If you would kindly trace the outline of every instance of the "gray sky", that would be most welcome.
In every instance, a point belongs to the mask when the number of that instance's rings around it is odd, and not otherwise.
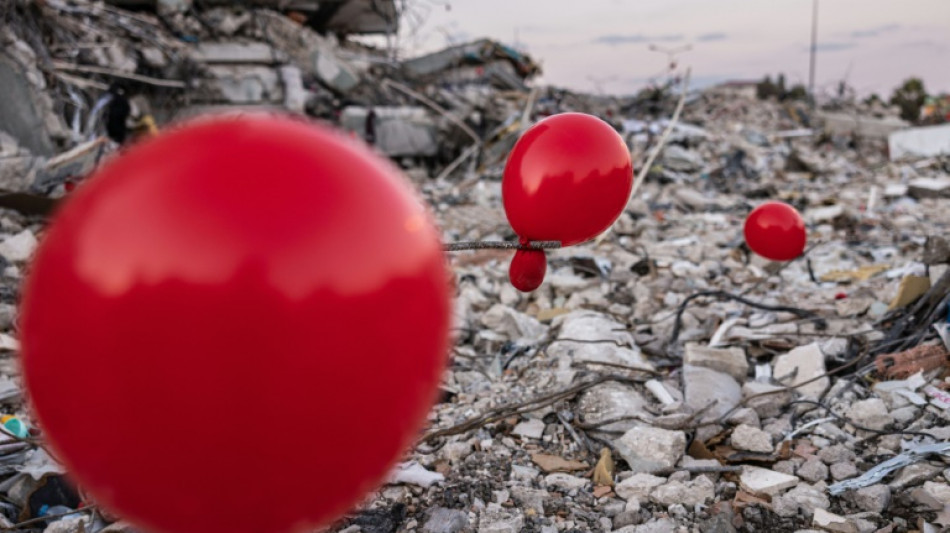
[[[543,82],[591,92],[601,86],[607,93],[630,93],[666,69],[667,55],[647,50],[650,43],[672,48],[692,43],[693,50],[680,55],[680,64],[692,67],[694,85],[706,85],[728,79],[760,78],[763,74],[785,72],[790,83],[807,83],[812,0],[416,0],[410,3],[414,14],[402,21],[402,45],[415,54],[485,36],[510,44],[515,42],[543,64]],[[929,92],[950,91],[950,0],[820,0],[816,86],[830,89],[844,76],[862,94],[878,92],[886,97],[901,80],[914,74],[922,77]]]

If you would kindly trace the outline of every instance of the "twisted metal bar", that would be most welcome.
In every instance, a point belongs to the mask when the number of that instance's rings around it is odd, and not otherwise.
[[[449,252],[471,250],[492,249],[533,250],[556,249],[561,247],[561,241],[532,241],[525,245],[516,242],[498,241],[461,241],[459,242],[444,244],[444,251]]]

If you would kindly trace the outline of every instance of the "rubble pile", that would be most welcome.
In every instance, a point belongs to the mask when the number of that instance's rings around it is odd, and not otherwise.
[[[369,47],[349,36],[394,33],[398,23],[395,1],[278,2],[262,0],[238,3],[220,2],[109,0],[17,0],[0,8],[2,51],[0,55],[0,89],[8,96],[0,105],[0,189],[48,194],[65,181],[83,176],[116,147],[146,130],[201,114],[239,110],[290,112],[329,122],[370,142],[383,154],[412,165],[443,168],[467,150],[467,158],[504,140],[492,153],[490,164],[502,164],[526,105],[533,100],[525,82],[541,71],[529,56],[493,41],[483,40],[407,60],[394,59],[388,50]]]
[[[950,526],[950,383],[948,379],[950,244],[947,239],[950,158],[888,152],[888,136],[906,127],[892,110],[865,106],[813,110],[805,104],[764,101],[722,87],[689,94],[683,115],[613,229],[592,242],[549,253],[549,273],[539,290],[520,294],[507,280],[511,251],[485,250],[452,254],[457,286],[455,345],[439,402],[431,412],[429,428],[383,488],[332,529],[349,533],[411,531],[430,533],[746,531],[935,532]],[[579,109],[611,119],[630,145],[638,170],[658,141],[676,101],[669,91],[628,98],[597,97],[529,86],[538,67],[528,56],[486,39],[403,61],[345,39],[347,33],[391,31],[385,16],[347,16],[344,7],[321,15],[325,2],[224,2],[19,0],[0,9],[5,25],[1,28],[0,81],[10,98],[0,99],[0,173],[5,190],[49,193],[117,148],[108,130],[110,102],[126,94],[130,102],[129,123],[151,115],[159,124],[220,108],[282,109],[329,121],[371,141],[380,152],[401,161],[442,225],[444,241],[515,239],[504,217],[499,178],[506,154],[523,129],[546,114]],[[20,390],[15,322],[18,287],[43,227],[43,218],[3,209],[0,219],[0,391],[5,439],[0,445],[0,526],[22,531],[134,531],[97,510],[63,480],[61,468],[44,452]],[[744,217],[765,198],[787,201],[803,212],[810,240],[804,256],[787,263],[772,263],[750,253],[741,237]]]

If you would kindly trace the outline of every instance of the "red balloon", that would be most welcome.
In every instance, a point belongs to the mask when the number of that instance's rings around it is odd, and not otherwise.
[[[544,250],[524,250],[518,249],[515,254],[510,265],[509,272],[509,277],[510,281],[515,288],[522,292],[529,292],[533,291],[539,287],[543,281],[546,271],[546,258]]]
[[[107,508],[153,532],[258,533],[300,531],[336,520],[379,483],[419,430],[435,395],[446,360],[450,319],[450,284],[440,240],[425,208],[395,168],[363,146],[327,129],[284,118],[248,116],[196,121],[132,148],[97,173],[61,208],[38,250],[25,291],[22,314],[23,369],[36,414],[52,446],[76,480]]]
[[[565,113],[543,119],[525,132],[515,145],[506,164],[502,183],[503,201],[507,217],[514,231],[523,239],[560,241],[563,246],[573,245],[593,238],[604,231],[618,218],[628,202],[633,182],[633,170],[629,152],[622,138],[611,126],[594,116],[577,113]]]
[[[773,201],[764,203],[753,210],[748,216],[744,225],[744,234],[746,242],[750,249],[765,258],[776,261],[788,261],[801,255],[806,245],[806,232],[803,219],[794,207],[782,202]]]

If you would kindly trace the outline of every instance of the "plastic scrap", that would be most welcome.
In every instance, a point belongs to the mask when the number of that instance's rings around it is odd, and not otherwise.
[[[895,470],[920,461],[931,455],[937,454],[946,456],[950,451],[950,441],[932,444],[922,445],[909,449],[890,459],[877,465],[858,477],[842,481],[831,485],[828,489],[831,495],[840,494],[847,490],[858,489],[878,483]]]
[[[25,422],[15,416],[9,415],[0,416],[0,424],[2,424],[6,431],[18,438],[27,438],[29,435],[29,431]]]

